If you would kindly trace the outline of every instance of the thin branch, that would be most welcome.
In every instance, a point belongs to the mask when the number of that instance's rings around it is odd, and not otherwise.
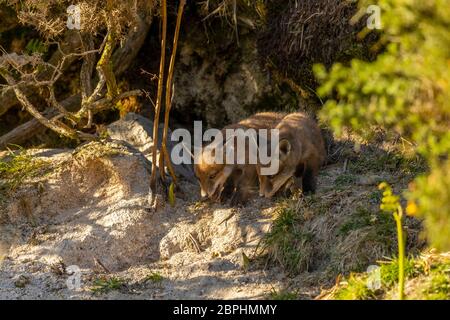
[[[75,125],[77,124],[77,119],[74,114],[73,114],[65,109],[57,100],[55,96],[54,89],[54,87],[52,86],[48,86],[49,94],[49,100],[51,105],[60,112],[64,117],[68,119]]]
[[[45,117],[37,110],[18,86],[14,86],[13,89],[15,93],[18,100],[27,111],[34,117],[43,125],[52,130],[64,136],[69,137],[73,139],[78,139],[77,135],[75,131],[66,126],[60,125],[62,124],[56,121],[50,120]],[[5,72],[1,72],[1,74],[9,84],[14,85],[14,79],[9,75]]]
[[[162,24],[161,47],[160,68],[159,73],[158,86],[157,97],[153,127],[153,138],[152,163],[152,169],[150,181],[150,188],[155,191],[156,185],[156,166],[158,146],[158,142],[159,120],[162,100],[163,84],[165,65],[166,33],[167,35],[167,7],[166,0],[161,0],[161,14]]]
[[[181,0],[178,9],[176,26],[173,43],[173,47],[170,61],[167,80],[166,85],[166,97],[165,109],[164,128],[162,142],[162,149],[160,155],[160,171],[164,166],[164,162],[166,162],[170,173],[172,178],[175,184],[177,181],[176,176],[169,156],[166,143],[167,143],[167,139],[169,123],[170,112],[172,104],[172,91],[174,67],[177,50],[179,34],[181,26],[181,22],[184,8],[186,0]]]

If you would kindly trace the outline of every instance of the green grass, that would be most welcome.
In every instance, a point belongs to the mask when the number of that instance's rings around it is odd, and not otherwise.
[[[0,208],[3,207],[10,195],[12,193],[20,186],[24,184],[27,180],[47,174],[51,168],[50,162],[40,159],[34,157],[28,153],[23,149],[21,149],[17,152],[10,152],[8,156],[0,158]]]
[[[293,291],[284,290],[280,290],[278,291],[274,288],[272,288],[267,298],[270,300],[298,300],[298,293]]]
[[[450,264],[444,264],[430,271],[431,276],[429,281],[426,286],[422,291],[424,298],[430,300],[450,300]]]
[[[378,235],[381,237],[389,237],[393,235],[395,231],[395,223],[392,218],[391,215],[383,212],[373,212],[368,209],[364,207],[359,207],[353,214],[349,216],[346,220],[339,228],[338,233],[343,236],[348,235],[351,231],[370,226],[374,227],[373,231],[371,231],[371,235],[376,237]]]
[[[398,282],[399,266],[398,259],[396,258],[389,262],[381,264],[380,268],[381,278],[382,285],[388,288],[392,287]],[[409,278],[414,276],[423,272],[423,270],[419,267],[421,266],[417,266],[414,258],[406,258],[405,261],[404,270],[405,274],[405,278]]]
[[[336,187],[342,187],[354,184],[357,180],[358,180],[356,176],[351,174],[341,174],[335,179],[334,183]]]
[[[122,288],[125,283],[122,279],[116,277],[112,277],[110,278],[104,278],[96,279],[93,284],[93,285],[90,290],[94,293],[96,294],[103,293],[108,293],[108,292]]]
[[[45,161],[41,159],[37,159],[30,155],[25,151],[25,150],[21,149],[18,153],[12,153],[7,157],[0,159],[0,179],[4,180],[2,186],[2,188],[12,191],[16,189],[20,185],[27,179],[35,177],[42,175],[45,170],[48,166],[49,162]]]
[[[408,290],[406,296],[407,299],[445,300],[450,300],[450,261],[446,260],[444,261],[434,258],[429,261],[421,257],[411,257],[405,260],[405,276]],[[398,268],[398,259],[394,259],[380,264],[380,272],[381,288],[374,291],[370,289],[367,285],[368,274],[365,272],[356,274],[352,274],[338,285],[332,293],[332,298],[340,300],[382,299],[391,298],[397,298]]]
[[[102,141],[93,141],[76,149],[73,153],[73,157],[80,158],[85,160],[96,159],[106,157],[112,157],[118,155],[131,155],[130,151],[124,146],[118,144]]]
[[[288,273],[297,273],[308,269],[312,256],[312,248],[313,234],[301,229],[303,219],[293,208],[287,207],[283,207],[279,209],[278,215],[274,222],[270,231],[263,239],[263,246],[267,251],[269,258],[281,264]]]
[[[145,282],[149,281],[153,283],[159,283],[163,281],[164,279],[164,277],[160,274],[156,272],[152,272],[152,273],[148,275],[145,279]]]
[[[373,203],[379,204],[381,202],[382,196],[382,191],[378,190],[374,190],[369,196],[369,201]]]
[[[376,298],[375,292],[370,289],[367,285],[367,278],[354,275],[350,275],[350,276],[345,283],[343,287],[338,290],[334,295],[334,299],[339,300],[367,300]]]
[[[369,171],[374,172],[384,172],[401,173],[407,175],[416,175],[425,172],[428,168],[424,159],[418,156],[404,155],[398,152],[375,152],[368,156],[360,156],[354,161],[349,161],[349,171],[356,174],[363,174]]]
[[[450,298],[450,284],[449,275],[448,275],[439,274],[432,277],[430,286],[424,290],[424,297],[428,300],[449,300]]]

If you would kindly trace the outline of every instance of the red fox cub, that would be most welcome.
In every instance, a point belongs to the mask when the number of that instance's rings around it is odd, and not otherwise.
[[[256,164],[250,164],[249,159],[248,141],[246,139],[245,146],[245,163],[239,164],[235,153],[232,163],[226,161],[225,148],[222,148],[223,163],[215,163],[211,157],[217,156],[213,153],[205,152],[205,148],[202,148],[199,156],[196,160],[194,166],[194,171],[200,182],[202,197],[208,197],[215,201],[220,201],[223,193],[227,194],[227,191],[231,193],[231,203],[234,204],[242,203],[247,200],[252,190],[257,190],[257,181]],[[226,136],[226,129],[243,129],[244,131],[250,129],[274,129],[285,115],[285,114],[270,112],[266,112],[256,114],[238,123],[227,126],[221,130],[224,139]],[[238,142],[235,136],[224,143],[232,143],[235,150]]]
[[[261,168],[264,166],[258,165],[257,170],[260,186],[260,195],[269,198],[276,194],[282,187],[286,188],[288,184],[296,183],[295,187],[302,189],[304,193],[315,192],[316,184],[316,179],[319,169],[323,164],[326,157],[326,153],[323,140],[320,129],[317,125],[309,116],[304,113],[292,113],[283,118],[276,127],[279,131],[279,143],[278,147],[279,157],[279,164],[278,173],[271,175],[261,175]]]

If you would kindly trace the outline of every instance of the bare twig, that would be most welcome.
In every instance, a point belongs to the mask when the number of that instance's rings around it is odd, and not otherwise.
[[[0,69],[0,73],[7,82],[12,86],[18,100],[26,110],[42,124],[48,128],[64,136],[70,137],[77,140],[77,135],[75,131],[63,125],[55,120],[50,120],[45,117],[37,110],[18,86],[14,86],[14,79],[9,75],[1,70]]]
[[[173,78],[174,67],[177,50],[178,41],[181,24],[182,17],[185,4],[185,0],[181,0],[178,9],[176,26],[173,43],[173,47],[169,66],[167,82],[166,83],[166,97],[165,110],[164,127],[162,142],[162,149],[160,155],[160,172],[164,167],[164,162],[166,162],[170,173],[174,183],[177,181],[176,177],[169,155],[167,148],[167,139],[171,106]]]
[[[150,186],[153,191],[156,186],[156,166],[158,146],[158,141],[159,121],[162,99],[163,86],[165,63],[166,34],[167,32],[167,7],[166,0],[161,0],[161,14],[162,24],[161,47],[160,68],[159,73],[158,86],[157,97],[154,120],[153,127],[153,139],[154,141],[152,153],[152,169],[150,182]]]

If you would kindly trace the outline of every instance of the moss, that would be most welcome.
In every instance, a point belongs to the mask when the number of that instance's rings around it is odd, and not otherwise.
[[[119,144],[115,144],[104,141],[95,141],[81,146],[74,151],[73,156],[76,158],[85,160],[101,158],[106,157],[112,157],[118,155],[131,155],[130,151],[124,146]]]
[[[450,269],[447,269],[446,272],[432,272],[431,278],[427,287],[423,289],[424,298],[430,300],[450,300]]]
[[[4,206],[11,194],[20,186],[30,179],[45,175],[50,171],[51,167],[50,162],[45,160],[34,157],[25,150],[21,149],[17,152],[12,152],[7,156],[0,158],[0,208]]]

